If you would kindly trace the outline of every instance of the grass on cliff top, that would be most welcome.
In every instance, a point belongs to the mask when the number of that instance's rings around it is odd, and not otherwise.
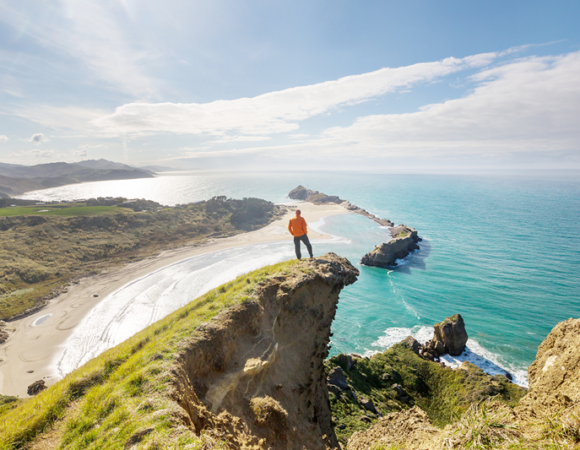
[[[515,406],[526,392],[525,389],[509,382],[505,377],[488,375],[474,365],[469,365],[466,370],[453,370],[441,367],[436,363],[424,360],[413,352],[406,344],[397,344],[384,352],[369,358],[357,359],[351,370],[347,371],[347,355],[337,355],[326,361],[326,370],[330,371],[333,367],[340,366],[343,370],[350,385],[356,393],[357,401],[347,393],[342,393],[339,397],[330,394],[332,414],[337,418],[337,425],[344,425],[334,429],[341,443],[345,444],[353,432],[365,430],[379,419],[360,404],[360,398],[369,398],[383,415],[418,405],[427,413],[434,425],[441,427],[458,420],[471,404],[493,397],[511,406]],[[404,403],[393,388],[394,383],[400,385],[408,395],[409,401]],[[363,416],[370,418],[370,424],[360,420]]]
[[[126,341],[90,361],[35,397],[23,401],[11,410],[0,413],[0,450],[23,448],[34,440],[38,443],[47,438],[55,445],[50,448],[85,449],[124,449],[130,439],[139,440],[143,448],[157,449],[186,448],[199,449],[210,440],[209,436],[197,437],[182,425],[175,403],[167,397],[168,384],[171,380],[170,372],[181,343],[196,336],[198,326],[214,317],[221,311],[234,305],[251,299],[257,284],[272,276],[289,274],[296,270],[296,259],[262,268],[242,276],[209,292],[140,332]]]

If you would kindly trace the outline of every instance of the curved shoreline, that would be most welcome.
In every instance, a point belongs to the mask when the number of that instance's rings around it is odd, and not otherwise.
[[[49,386],[60,378],[52,363],[57,353],[61,352],[66,341],[72,334],[74,330],[83,320],[104,298],[130,283],[168,266],[190,258],[222,250],[262,243],[285,242],[292,245],[287,229],[287,223],[293,212],[288,212],[284,217],[259,230],[224,238],[216,239],[206,244],[195,246],[188,246],[162,252],[157,256],[131,263],[107,273],[82,279],[79,283],[71,286],[68,291],[51,300],[47,306],[34,314],[10,323],[8,327],[14,329],[7,342],[0,347],[0,392],[4,395],[16,395],[27,398],[27,386],[40,379],[44,379]],[[300,206],[309,222],[313,223],[326,216],[351,213],[340,205],[316,205],[301,202]],[[330,235],[320,233],[313,229],[309,234],[312,239],[333,239]],[[49,314],[53,315],[40,325],[33,326],[37,319]]]

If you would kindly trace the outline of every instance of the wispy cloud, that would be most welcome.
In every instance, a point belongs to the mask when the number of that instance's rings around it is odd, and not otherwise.
[[[36,105],[33,107],[22,107],[16,110],[13,114],[31,121],[43,126],[54,129],[71,129],[79,131],[88,131],[95,126],[91,126],[91,120],[102,116],[105,111],[75,106],[66,106]]]
[[[424,106],[416,112],[403,114],[371,115],[358,118],[351,126],[329,128],[306,141],[283,145],[274,145],[231,150],[190,152],[187,156],[196,160],[218,158],[241,161],[244,156],[261,154],[261,161],[283,159],[290,155],[295,159],[302,155],[314,166],[327,165],[329,161],[346,169],[352,164],[372,165],[374,161],[388,162],[395,160],[420,161],[435,160],[460,160],[474,156],[491,161],[503,161],[515,154],[555,155],[562,159],[577,161],[580,144],[580,128],[577,123],[580,116],[580,85],[576,79],[580,69],[580,52],[557,56],[522,58],[497,67],[485,69],[471,77],[478,84],[471,93],[461,98]]]
[[[48,150],[34,149],[29,151],[17,152],[13,152],[10,156],[14,157],[23,158],[48,159],[51,159],[56,156],[56,150]]]
[[[230,132],[242,135],[267,135],[293,131],[299,128],[298,122],[346,106],[362,103],[386,94],[421,83],[429,82],[452,73],[471,68],[484,66],[496,59],[497,53],[487,53],[463,58],[448,58],[437,62],[423,63],[397,68],[385,68],[373,72],[345,77],[337,80],[273,92],[254,97],[226,101],[222,100],[204,104],[192,103],[187,104],[175,103],[130,103],[117,108],[113,114],[94,120],[94,124],[102,128],[105,133],[123,135],[144,135],[166,133],[221,136]]]
[[[321,141],[336,146],[356,146],[359,152],[376,156],[401,152],[443,152],[447,151],[467,153],[484,149],[488,152],[535,150],[557,150],[577,148],[580,144],[580,128],[577,121],[580,116],[580,84],[577,77],[580,72],[580,51],[562,56],[526,58],[480,72],[471,78],[480,84],[473,92],[462,98],[425,106],[415,113],[403,114],[375,115],[359,118],[353,125],[346,127],[337,127],[326,130]]]
[[[0,20],[37,41],[39,45],[69,59],[73,58],[86,68],[84,80],[89,83],[98,81],[99,85],[128,94],[140,99],[149,99],[156,96],[157,88],[157,81],[146,74],[146,60],[152,56],[144,52],[129,34],[131,25],[124,12],[122,2],[106,2],[91,0],[63,0],[54,3],[50,9],[40,11],[46,15],[51,10],[50,17],[35,16],[36,9],[32,3],[22,0],[29,5],[14,4],[9,6],[5,1],[0,6]]]
[[[8,137],[5,135],[0,135],[0,142],[6,142],[8,141]]]

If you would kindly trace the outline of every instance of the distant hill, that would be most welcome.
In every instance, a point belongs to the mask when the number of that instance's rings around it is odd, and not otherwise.
[[[144,166],[138,167],[139,169],[144,170],[148,170],[154,172],[159,172],[174,171],[177,169],[164,166],[154,165],[147,165],[149,166]]]
[[[114,162],[103,159],[97,160],[87,160],[78,162],[74,164],[93,169],[108,170],[132,170],[137,168],[121,163]]]
[[[62,162],[25,166],[0,163],[0,196],[12,196],[21,194],[28,191],[84,182],[95,181],[132,179],[141,178],[150,178],[154,176],[153,172],[101,159],[85,161],[78,163],[68,163]]]

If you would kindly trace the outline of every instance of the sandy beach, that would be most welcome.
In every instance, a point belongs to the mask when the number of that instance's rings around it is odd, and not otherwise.
[[[0,347],[0,393],[4,395],[16,395],[20,397],[27,397],[27,387],[37,380],[44,379],[49,385],[57,381],[59,376],[52,365],[55,355],[63,350],[66,340],[89,312],[105,298],[130,282],[136,280],[171,264],[193,257],[217,251],[254,244],[288,241],[288,245],[292,245],[292,239],[287,230],[288,220],[293,216],[293,212],[288,212],[284,217],[259,230],[226,238],[216,239],[200,246],[187,246],[163,252],[156,256],[132,263],[106,273],[83,279],[77,284],[71,285],[67,292],[53,299],[45,308],[31,316],[8,324],[8,328],[14,330],[6,343]],[[351,213],[340,205],[315,205],[308,203],[300,203],[300,208],[308,223],[314,223],[327,216]],[[309,234],[310,239],[327,239],[331,237],[310,229]]]

